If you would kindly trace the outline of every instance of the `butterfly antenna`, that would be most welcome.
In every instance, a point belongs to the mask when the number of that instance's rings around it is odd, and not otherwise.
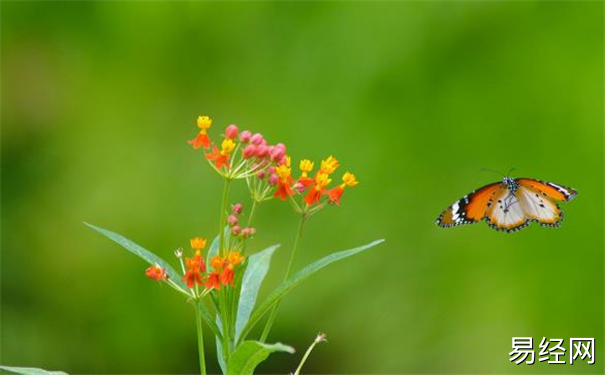
[[[514,167],[513,167],[508,171],[507,176],[510,176],[513,171],[517,169]]]
[[[495,170],[494,170],[486,168],[481,168],[481,171],[490,172],[495,173],[502,177],[507,177],[500,172]]]

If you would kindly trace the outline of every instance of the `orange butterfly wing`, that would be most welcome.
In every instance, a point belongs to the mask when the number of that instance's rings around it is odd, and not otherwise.
[[[436,221],[437,225],[444,227],[448,227],[474,223],[484,218],[488,208],[493,204],[493,198],[505,187],[501,182],[496,182],[485,186],[468,194],[453,204],[438,217]]]
[[[544,195],[558,201],[569,201],[577,195],[577,191],[574,189],[566,187],[556,184],[528,178],[519,178],[514,180],[522,186],[528,187],[539,192]]]

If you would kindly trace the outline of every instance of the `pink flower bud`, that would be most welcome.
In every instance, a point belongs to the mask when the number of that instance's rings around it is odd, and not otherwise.
[[[236,225],[232,227],[231,232],[232,234],[236,236],[240,234],[242,230],[240,226],[238,225]]]
[[[255,145],[259,145],[262,144],[263,140],[264,140],[262,135],[259,133],[255,133],[255,134],[251,136],[250,140],[251,144]]]
[[[229,215],[227,219],[228,224],[231,226],[233,226],[237,224],[238,222],[238,218],[234,215]]]
[[[274,173],[276,169],[274,166],[270,166],[268,169],[269,174],[270,173]]]
[[[250,144],[246,146],[243,151],[243,157],[247,159],[252,157],[256,155],[257,150],[255,146],[251,144]]]
[[[245,130],[240,133],[240,141],[244,143],[248,143],[250,140],[250,139],[252,136],[251,132],[247,130]]]
[[[232,206],[232,212],[236,215],[238,215],[242,213],[243,209],[243,205],[241,203],[237,203],[233,205]]]
[[[275,148],[283,149],[283,150],[285,154],[286,148],[286,147],[283,143],[279,143],[275,145]]]
[[[236,125],[232,124],[226,128],[225,133],[226,138],[231,139],[233,139],[232,140],[236,138],[238,134],[238,128]]]
[[[299,183],[297,183],[294,185],[294,189],[298,191],[299,194],[302,194],[306,189],[306,188],[303,184]]]
[[[256,154],[257,158],[263,158],[267,156],[268,154],[268,149],[266,146],[262,145],[261,145],[257,147]]]
[[[243,229],[242,229],[241,233],[244,238],[247,238],[255,234],[256,233],[256,229],[254,228],[248,227]]]
[[[266,176],[266,174],[265,170],[260,170],[256,175],[259,179],[263,180]]]
[[[279,166],[280,165],[286,165],[287,163],[287,159],[285,155],[278,161]]]
[[[285,155],[285,148],[281,148],[275,147],[271,153],[270,154],[271,159],[276,162],[280,161]]]
[[[278,178],[277,174],[273,173],[274,174],[271,174],[268,181],[270,185],[277,185],[277,184],[279,180],[279,176]]]

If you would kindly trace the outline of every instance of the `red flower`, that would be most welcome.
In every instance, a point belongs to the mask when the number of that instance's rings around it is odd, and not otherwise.
[[[234,265],[230,264],[225,267],[224,268],[220,275],[220,281],[223,285],[227,286],[228,285],[233,285],[234,273],[233,266]]]
[[[218,272],[216,271],[212,271],[214,272],[210,273],[208,279],[206,283],[206,288],[220,290],[221,285],[220,276]]]
[[[205,272],[206,270],[206,266],[200,252],[198,250],[194,256],[193,258],[186,258],[186,266],[188,270],[193,270],[199,272]]]
[[[204,149],[208,149],[210,145],[210,140],[208,136],[204,130],[203,130],[193,139],[188,141],[189,144],[195,149],[199,149],[200,147],[204,147]]]
[[[187,283],[187,287],[189,288],[193,288],[196,284],[199,285],[203,285],[204,283],[203,277],[201,273],[197,270],[193,269],[187,270],[182,280],[183,281]]]
[[[222,142],[220,152],[214,145],[211,154],[206,154],[205,157],[209,160],[214,161],[217,169],[219,169],[223,166],[229,167],[229,161],[230,153],[235,149],[235,144],[232,140],[227,138]]]
[[[328,199],[330,203],[339,205],[340,201],[341,198],[344,191],[344,187],[340,186],[338,186],[328,191]]]
[[[168,277],[164,268],[162,268],[158,265],[156,264],[151,266],[146,269],[145,273],[147,277],[156,280],[161,280]]]
[[[206,270],[206,266],[202,257],[200,251],[196,251],[196,252],[193,258],[186,258],[185,262],[187,270],[182,280],[187,283],[187,288],[192,288],[196,285],[204,285],[204,276],[202,275]]]
[[[209,138],[207,134],[207,130],[211,127],[212,123],[212,119],[207,116],[199,116],[197,120],[197,126],[201,129],[196,138],[187,142],[194,147],[192,148],[197,149],[203,146],[206,150],[210,146],[210,142]]]
[[[276,168],[275,172],[278,178],[277,183],[277,188],[274,194],[275,197],[279,197],[283,200],[286,200],[288,197],[293,195],[294,193],[291,188],[293,181],[291,174],[291,168],[284,163]]]
[[[316,203],[321,199],[322,195],[326,193],[325,187],[331,182],[328,174],[321,172],[317,173],[313,182],[313,187],[310,188],[308,193],[305,197],[305,202],[310,206]]]

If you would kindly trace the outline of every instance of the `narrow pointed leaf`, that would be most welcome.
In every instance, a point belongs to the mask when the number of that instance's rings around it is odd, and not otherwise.
[[[117,243],[132,253],[138,256],[150,264],[156,264],[165,269],[167,274],[173,282],[180,286],[184,291],[188,290],[186,286],[182,281],[180,275],[175,271],[173,267],[161,258],[137,244],[121,235],[88,223],[83,223],[92,229],[102,234],[113,241]]]
[[[254,326],[272,307],[276,303],[285,295],[310,276],[315,273],[333,263],[349,257],[369,249],[383,242],[385,239],[379,239],[365,245],[351,249],[333,253],[305,267],[275,289],[252,314],[245,329],[241,332],[240,340],[244,340]]]
[[[210,263],[211,258],[218,254],[219,250],[219,236],[216,236],[209,247],[206,259],[207,264],[211,264]],[[229,246],[229,238],[228,234],[230,229],[227,225],[224,230],[225,240],[225,245],[227,249]]]
[[[242,280],[240,296],[237,313],[235,338],[236,342],[247,323],[255,305],[258,294],[262,283],[269,269],[272,256],[275,251],[281,245],[275,245],[249,256],[247,266]]]
[[[7,372],[14,374],[25,375],[68,375],[67,373],[59,371],[48,371],[43,369],[37,368],[18,367],[6,366],[0,365],[0,369]]]
[[[224,359],[222,342],[220,337],[216,336],[215,338],[216,346],[217,361],[218,361],[220,367],[223,374],[227,374],[227,366]],[[222,335],[222,322],[220,316],[216,315],[216,325],[221,333]]]
[[[245,341],[233,352],[229,360],[227,370],[227,375],[249,375],[253,374],[256,367],[267,358],[271,353],[278,352],[286,352],[291,354],[295,352],[292,347],[280,343],[272,344],[266,344],[256,341]]]

